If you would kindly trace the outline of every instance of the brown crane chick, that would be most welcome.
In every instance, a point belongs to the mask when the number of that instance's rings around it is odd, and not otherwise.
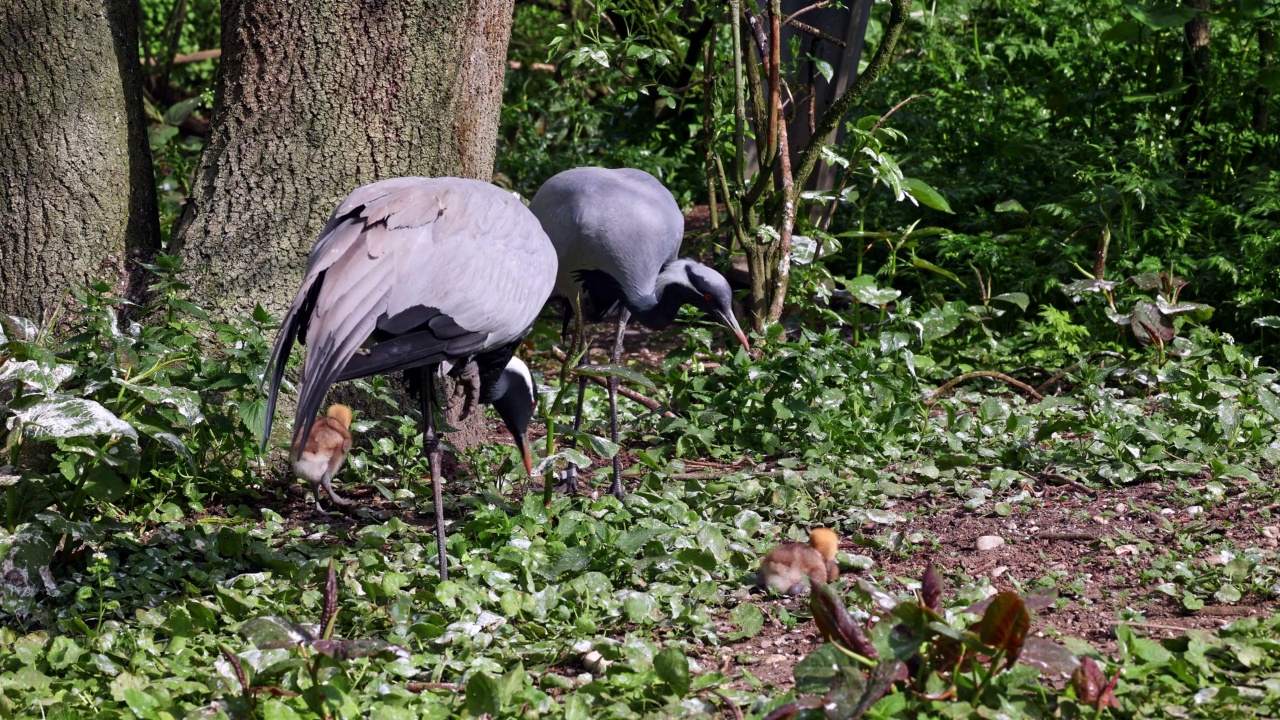
[[[785,595],[799,595],[806,590],[805,580],[824,583],[833,582],[839,578],[838,568],[834,560],[838,543],[837,535],[831,529],[819,528],[811,531],[808,544],[786,543],[774,548],[763,558],[758,578],[759,585],[765,589],[771,588]]]
[[[334,404],[327,410],[327,415],[316,418],[304,448],[292,461],[295,472],[311,484],[317,511],[324,512],[320,504],[320,488],[324,489],[334,504],[343,507],[349,506],[353,501],[339,497],[331,486],[331,480],[340,470],[351,447],[352,440],[349,429],[352,419],[352,411],[347,405]]]

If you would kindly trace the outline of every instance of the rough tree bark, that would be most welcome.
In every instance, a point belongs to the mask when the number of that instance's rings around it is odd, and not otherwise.
[[[0,311],[40,319],[60,302],[70,287],[98,279],[108,280],[126,297],[137,296],[143,281],[134,261],[158,248],[159,232],[150,155],[142,110],[134,0],[5,0],[0,3]]]
[[[186,209],[173,239],[192,275],[194,299],[221,314],[247,312],[257,302],[276,314],[291,300],[316,235],[337,202],[355,187],[386,177],[414,175],[489,178],[493,163],[513,0],[312,0],[286,3],[224,0],[222,22],[223,52],[211,132]]]

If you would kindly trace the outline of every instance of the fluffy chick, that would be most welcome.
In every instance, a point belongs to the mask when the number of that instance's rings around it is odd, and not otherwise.
[[[352,439],[349,429],[352,419],[352,410],[343,404],[333,404],[328,410],[326,416],[318,417],[313,423],[311,431],[305,446],[293,459],[293,467],[296,473],[311,484],[317,511],[324,512],[320,504],[320,488],[324,489],[334,504],[343,507],[349,506],[353,501],[339,497],[331,486],[331,480],[340,470],[351,447]]]
[[[763,558],[758,578],[761,588],[771,588],[785,595],[799,595],[806,590],[805,580],[824,583],[833,582],[839,578],[838,568],[834,560],[838,543],[837,535],[831,529],[819,528],[811,532],[808,544],[786,543],[774,548]]]

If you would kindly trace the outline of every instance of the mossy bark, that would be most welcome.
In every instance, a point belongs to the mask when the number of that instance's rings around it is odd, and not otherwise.
[[[134,2],[130,0],[5,0],[0,3],[0,311],[40,320],[62,302],[70,288],[100,278],[112,283],[116,292],[130,298],[143,288],[143,280],[134,261],[158,248],[159,232],[150,154],[142,109]]]
[[[223,52],[211,136],[198,169],[188,205],[173,238],[192,275],[194,300],[219,314],[245,313],[257,303],[279,314],[292,298],[318,231],[341,198],[360,185],[388,177],[415,175],[489,178],[493,164],[513,0],[314,0],[286,3],[223,0],[222,13]]]

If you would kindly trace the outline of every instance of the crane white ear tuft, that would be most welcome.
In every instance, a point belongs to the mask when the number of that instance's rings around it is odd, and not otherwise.
[[[533,403],[536,407],[536,389],[530,372],[526,364],[518,358],[513,356],[508,362],[504,371],[511,373],[520,379],[528,391],[529,396],[533,401]]]

